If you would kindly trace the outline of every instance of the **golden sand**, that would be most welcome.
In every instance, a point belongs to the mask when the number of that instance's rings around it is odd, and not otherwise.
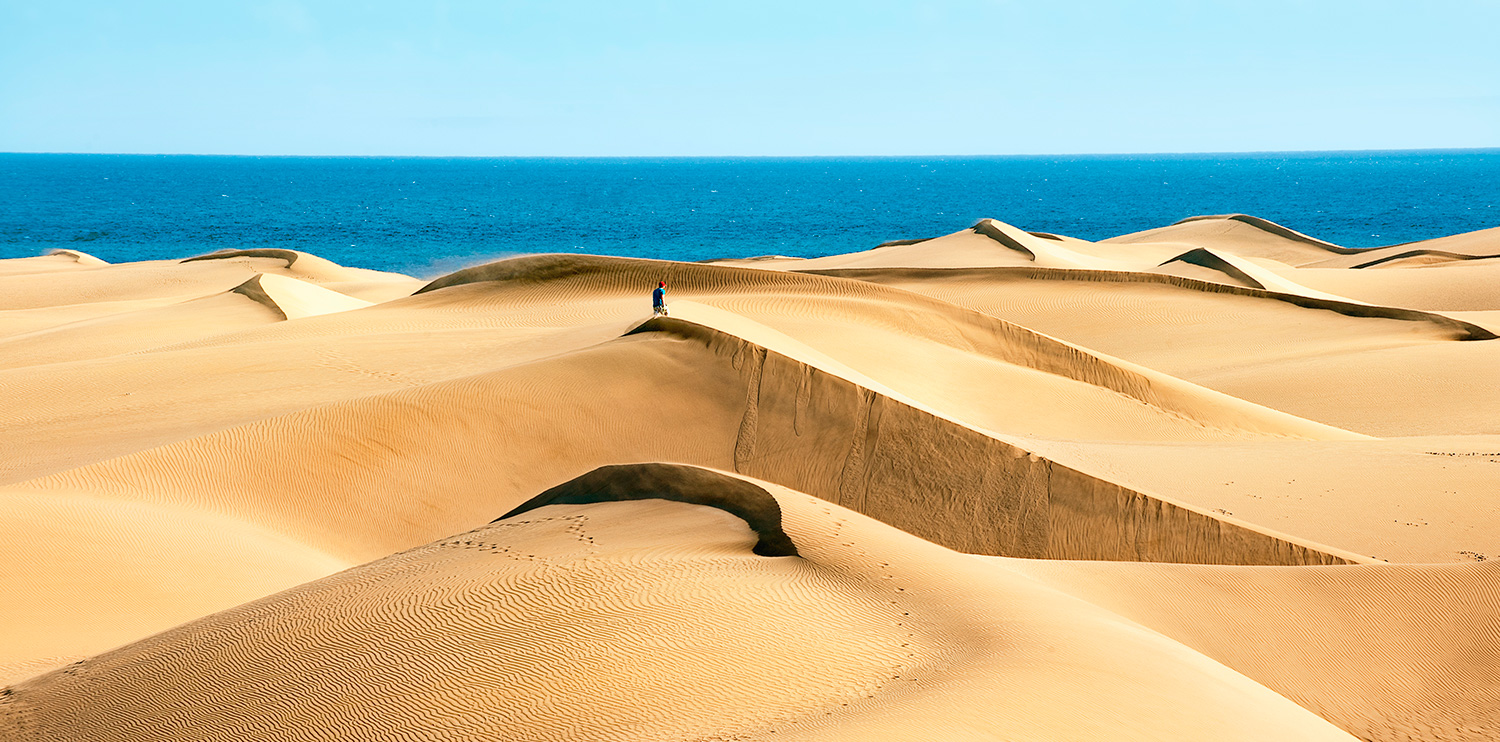
[[[1500,341],[1500,229],[1372,250],[1349,250],[1250,216],[1227,214],[1097,242],[1024,231],[991,219],[957,234],[810,260],[774,257],[695,264],[571,255],[526,256],[474,267],[432,281],[351,268],[291,250],[229,251],[182,260],[112,265],[76,251],[0,263],[0,686],[0,740],[960,740],[1494,740],[1500,732]],[[649,290],[666,279],[671,316],[651,317]]]

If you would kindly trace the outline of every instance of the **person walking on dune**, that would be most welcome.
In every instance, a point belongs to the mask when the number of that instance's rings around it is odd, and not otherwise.
[[[660,281],[658,286],[653,292],[653,312],[654,316],[664,316],[668,315],[668,311],[665,299],[665,281]]]

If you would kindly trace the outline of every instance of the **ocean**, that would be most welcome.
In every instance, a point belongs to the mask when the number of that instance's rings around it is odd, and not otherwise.
[[[0,154],[0,258],[33,256],[58,248],[79,249],[111,262],[183,257],[228,248],[287,248],[313,252],[343,264],[431,277],[479,262],[521,253],[576,252],[687,260],[776,254],[808,257],[867,249],[883,241],[943,235],[990,216],[1028,230],[1096,239],[1157,227],[1194,215],[1242,212],[1348,247],[1381,246],[1500,226],[1500,149],[1473,150],[1159,155],[822,158],[371,158]]]

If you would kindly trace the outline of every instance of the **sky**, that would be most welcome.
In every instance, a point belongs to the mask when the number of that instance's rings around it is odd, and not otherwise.
[[[756,2],[475,1],[0,0],[0,151],[294,155],[543,156],[751,156],[1143,153],[1500,147],[1500,0],[1133,2],[760,0]]]

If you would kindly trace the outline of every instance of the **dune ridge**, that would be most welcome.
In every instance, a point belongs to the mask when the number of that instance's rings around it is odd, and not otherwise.
[[[1197,222],[1203,222],[1219,220],[1228,220],[1249,225],[1257,229],[1288,240],[1310,245],[1339,254],[1354,254],[1359,249],[1344,247],[1301,233],[1269,220],[1244,214],[1229,214],[1225,215],[1207,215],[1187,217],[1169,226],[1175,226]]]
[[[285,261],[287,267],[291,267],[306,254],[289,249],[267,248],[254,248],[252,249],[226,249],[182,259],[181,262],[185,263],[210,260],[221,260],[240,257],[248,257],[271,258]]]
[[[574,255],[518,256],[427,280],[350,268],[292,250],[232,250],[180,260],[108,264],[64,254],[0,262],[0,562],[0,739],[74,741],[615,739],[1404,740],[1481,742],[1500,736],[1500,597],[1492,561],[1500,555],[1500,401],[1491,382],[1499,356],[1498,228],[1372,251],[1346,250],[1255,218],[1224,214],[1096,242],[984,220],[953,234],[807,260],[775,256],[694,264]],[[670,317],[650,314],[649,291],[667,280]]]
[[[773,292],[777,295],[831,294],[842,299],[881,300],[881,305],[859,308],[867,316],[901,305],[939,314],[950,332],[941,334],[920,326],[908,331],[968,352],[1109,390],[1160,409],[1196,419],[1204,425],[1222,424],[1232,428],[1244,425],[1295,437],[1359,437],[1352,433],[1250,407],[1145,368],[1105,356],[1009,322],[906,291],[845,279],[868,275],[859,273],[835,275],[827,271],[772,272],[721,266],[689,265],[673,266],[635,259],[550,255],[510,259],[456,273],[433,282],[413,296],[464,286],[471,292],[485,291],[489,286],[503,286],[503,291],[539,292],[544,286],[559,294],[629,293],[629,288],[658,275],[668,275],[680,295],[725,297],[748,292]],[[1493,335],[1481,327],[1442,316],[1389,308],[1371,308],[1293,296],[1291,303],[1332,309],[1344,314],[1431,322],[1463,339],[1482,339]],[[1115,280],[1116,273],[1090,273],[1080,276],[1087,280]],[[1226,291],[1219,285],[1193,281],[1186,285],[1210,291]],[[893,313],[888,322],[893,326],[910,325]],[[1181,285],[1188,280],[1163,276],[1162,281]],[[485,302],[477,293],[469,293],[464,300]],[[1228,406],[1233,412],[1216,412],[1218,406]],[[1119,274],[1124,281],[1136,274]],[[1061,275],[1079,277],[1072,271]]]
[[[1432,258],[1435,260],[1422,261],[1426,263],[1483,259],[1497,257],[1493,255],[1470,255],[1441,250],[1423,249],[1415,249],[1380,257],[1350,267],[1354,269],[1364,269],[1396,262],[1414,262],[1413,258]]]
[[[1500,226],[1473,232],[1374,248],[1362,248],[1346,256],[1337,256],[1311,264],[1311,268],[1364,268],[1382,264],[1378,259],[1411,253],[1442,258],[1437,264],[1464,259],[1480,259],[1500,257]]]
[[[79,250],[69,249],[54,249],[47,254],[50,256],[63,256],[71,259],[76,263],[86,266],[95,266],[108,265],[107,262],[97,257]]]
[[[674,320],[658,320],[620,341],[551,361],[532,362],[509,370],[310,409],[43,477],[15,486],[46,491],[96,491],[202,507],[202,493],[224,493],[215,508],[332,548],[334,552],[359,555],[408,546],[476,515],[471,508],[489,502],[508,510],[549,484],[545,468],[525,473],[488,468],[478,450],[549,430],[539,445],[569,432],[540,410],[496,424],[480,422],[539,379],[570,379],[595,362],[645,368],[671,357],[681,404],[689,404],[698,423],[716,426],[716,434],[640,449],[632,456],[684,461],[736,470],[828,498],[949,546],[976,553],[1073,558],[1170,560],[1270,564],[1337,563],[1364,559],[1140,493],[1057,464],[982,432],[894,400],[723,332]],[[513,483],[479,502],[448,502],[448,513],[412,520],[455,482],[420,484],[421,472],[433,467],[452,471],[461,460],[462,481]],[[616,396],[640,401],[610,412],[577,398],[596,420],[651,426],[660,414],[650,396],[625,386]],[[553,483],[607,463],[619,446],[602,437],[585,446],[586,432],[575,430],[572,456]],[[368,462],[356,471],[295,475],[300,463],[351,458]],[[285,468],[260,466],[259,461],[285,460],[286,431],[297,431],[298,456]],[[421,409],[427,424],[415,439],[393,423]],[[286,505],[338,493],[343,506],[326,510]],[[950,471],[910,465],[933,455],[964,463]],[[369,511],[372,525],[351,532],[343,524],[350,512]],[[381,521],[374,513],[394,515],[413,507],[412,515]],[[687,378],[707,381],[702,392],[691,391]],[[431,494],[393,500],[387,492]],[[700,444],[718,439],[716,450]]]
[[[1222,272],[1238,282],[1242,282],[1251,288],[1265,289],[1269,292],[1298,295],[1347,304],[1364,304],[1355,300],[1318,291],[1289,280],[1248,260],[1227,253],[1221,254],[1205,248],[1197,248],[1162,264],[1180,261],[1194,264]]]
[[[1073,251],[1061,245],[1048,244],[1048,242],[1061,242],[1061,239],[1040,237],[993,219],[982,219],[970,229],[976,233],[987,237],[1026,256],[1039,266],[1058,268],[1091,269],[1106,269],[1117,266],[1114,261]]]
[[[1364,559],[1326,546],[1309,544],[1113,484],[1049,460],[1019,446],[880,393],[720,330],[660,317],[636,330],[691,338],[745,370],[745,405],[735,443],[735,471],[813,494],[953,548],[972,553],[1071,559],[1119,559],[1208,563],[1325,564]],[[910,464],[932,457],[946,458],[956,471],[939,472]],[[808,436],[813,440],[792,451],[780,441]],[[817,406],[832,417],[826,422],[812,417]]]
[[[780,508],[775,499],[765,490],[746,481],[718,474],[706,469],[650,463],[646,464],[604,466],[550,489],[523,503],[494,521],[499,522],[545,506],[568,504],[586,504],[643,499],[661,499],[719,508],[745,521],[758,538],[752,552],[761,556],[798,556],[795,545],[782,528]]]
[[[73,739],[275,739],[292,727],[310,739],[378,736],[398,731],[418,739],[473,739],[519,727],[542,739],[736,738],[842,739],[852,734],[888,737],[939,731],[948,739],[1052,739],[1059,733],[1088,739],[1122,723],[1144,735],[1208,735],[1220,739],[1346,740],[1349,735],[1220,665],[1103,610],[804,495],[762,484],[791,515],[792,537],[807,545],[801,558],[754,556],[755,535],[739,519],[715,509],[678,502],[624,501],[548,506],[390,557],[207,618],[8,689],[1,716],[29,740],[65,733]],[[674,592],[642,600],[639,581],[667,575],[715,601],[684,601]],[[663,646],[692,650],[702,661],[688,667],[664,660]],[[1163,658],[1148,672],[1128,659],[1146,654]],[[721,702],[711,708],[688,701],[706,690]],[[113,705],[88,702],[101,691],[117,697]],[[1037,663],[1048,654],[1064,654],[1062,663]],[[460,686],[444,681],[454,673],[469,680]]]
[[[366,301],[295,279],[277,275],[260,273],[231,290],[248,297],[280,314],[283,319],[295,319],[373,306],[373,302]]]
[[[1456,343],[1435,325],[1308,310],[1291,303],[1252,298],[1240,292],[1208,294],[1151,278],[1102,284],[1069,280],[1070,272],[1016,275],[1000,269],[870,272],[857,277],[920,292],[1241,398],[1306,418],[1374,436],[1396,436],[1492,433],[1496,399],[1471,386],[1500,360],[1500,347],[1489,342]],[[1436,285],[1419,271],[1400,280]],[[1461,317],[1483,321],[1483,315],[1466,314]],[[1357,384],[1360,395],[1346,393]]]
[[[1161,242],[1185,242],[1212,249],[1225,248],[1245,258],[1268,258],[1299,267],[1362,268],[1374,264],[1368,258],[1386,256],[1398,252],[1434,252],[1478,258],[1500,256],[1500,227],[1471,233],[1369,248],[1344,247],[1304,234],[1262,218],[1241,214],[1190,216],[1168,226],[1106,239],[1100,242],[1110,244],[1145,244]],[[1459,249],[1477,247],[1486,252],[1460,253]]]
[[[1326,310],[1352,317],[1366,317],[1430,323],[1448,332],[1453,340],[1490,340],[1500,336],[1481,326],[1438,313],[1340,300],[1204,281],[1181,276],[1134,272],[1044,268],[983,267],[977,268],[933,269],[899,268],[829,269],[810,271],[817,274],[870,280],[885,277],[921,277],[920,271],[935,271],[948,270],[972,274],[990,273],[1011,274],[1024,278],[1071,280],[1089,282],[1159,283],[1202,292],[1228,294],[1276,300],[1304,308]]]

